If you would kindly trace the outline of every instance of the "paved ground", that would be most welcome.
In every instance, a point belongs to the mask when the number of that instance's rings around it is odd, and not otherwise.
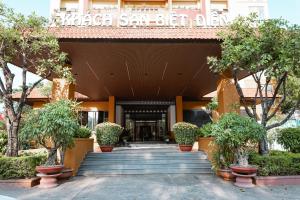
[[[107,199],[130,200],[142,200],[155,199],[164,200],[168,199],[177,200],[183,200],[187,199],[196,200],[215,200],[219,199],[224,200],[248,200],[252,199],[259,200],[263,199],[270,200],[300,200],[300,186],[287,186],[265,187],[258,187],[250,189],[241,189],[234,186],[231,183],[223,181],[215,176],[191,175],[143,175],[135,176],[132,175],[128,176],[104,177],[76,177],[69,181],[62,184],[57,188],[46,190],[42,190],[37,188],[25,189],[14,188],[0,185],[0,195],[4,195],[21,199],[27,199],[31,200],[38,199],[62,200],[75,199],[82,199],[103,200]]]

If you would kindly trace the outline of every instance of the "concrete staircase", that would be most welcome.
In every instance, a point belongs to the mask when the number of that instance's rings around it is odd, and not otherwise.
[[[127,149],[122,148],[116,149],[110,153],[90,153],[87,155],[78,172],[79,177],[80,176],[114,175],[133,175],[156,174],[212,174],[211,165],[206,156],[203,152],[188,152],[186,153],[178,151],[176,146],[172,145],[165,148],[164,146],[157,148],[136,148],[133,150],[129,148]]]

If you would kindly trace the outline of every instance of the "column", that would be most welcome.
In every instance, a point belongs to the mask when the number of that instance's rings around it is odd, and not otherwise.
[[[172,10],[172,0],[168,0],[168,9],[170,13]]]
[[[176,96],[176,122],[182,122],[183,120],[183,103],[182,96]]]
[[[206,19],[206,8],[207,10],[206,5],[206,0],[201,0],[201,2],[199,4],[201,3],[201,13]]]
[[[75,91],[75,85],[72,83],[70,83],[65,79],[54,78],[53,80],[52,87],[52,101],[55,101],[63,99],[74,99]]]
[[[89,0],[79,0],[79,13],[82,13],[83,14],[87,12],[89,8]]]
[[[60,9],[61,4],[61,0],[52,0],[50,3],[50,14],[53,14],[55,10],[59,11]]]
[[[115,123],[115,97],[113,96],[109,96],[108,109],[108,121],[114,123]]]
[[[218,82],[217,92],[218,104],[218,110],[219,115],[221,115],[225,113],[232,112],[240,113],[240,97],[236,89],[233,78],[232,77],[230,72],[225,72],[220,75],[220,78]]]

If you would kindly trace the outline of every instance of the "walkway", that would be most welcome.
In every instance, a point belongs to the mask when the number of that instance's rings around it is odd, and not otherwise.
[[[123,175],[107,176],[103,175],[93,176],[78,176],[73,178],[67,182],[61,184],[59,187],[51,189],[40,189],[36,187],[30,189],[20,188],[16,188],[0,185],[0,196],[5,195],[19,199],[34,200],[81,200],[94,199],[109,200],[113,199],[124,200],[197,200],[258,200],[262,199],[275,200],[300,200],[300,186],[257,187],[249,189],[241,189],[236,187],[230,182],[224,181],[214,175],[200,174],[149,174],[147,175]],[[148,152],[149,148],[144,148],[144,145],[136,145],[132,148],[121,148],[115,149],[117,154],[126,151],[133,153],[138,149],[143,152]],[[175,151],[177,146],[167,145],[168,149]],[[156,151],[161,151],[167,146],[163,145],[155,145],[163,149],[156,149]],[[156,152],[150,144],[152,152]]]
[[[181,200],[185,199],[198,200],[247,200],[258,200],[262,199],[275,200],[300,200],[300,191],[299,186],[280,186],[267,188],[258,187],[250,189],[241,189],[234,186],[230,182],[225,182],[218,178],[213,176],[195,175],[186,174],[186,175],[167,175],[136,175],[108,177],[76,177],[68,182],[62,184],[57,188],[46,190],[41,190],[37,188],[27,189],[23,189],[0,186],[0,195],[6,195],[20,199],[37,200],[76,200],[99,199],[104,200],[108,199],[129,200]]]

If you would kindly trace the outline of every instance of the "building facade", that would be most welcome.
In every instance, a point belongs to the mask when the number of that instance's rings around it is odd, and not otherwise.
[[[199,126],[210,121],[211,117],[205,108],[213,96],[217,96],[219,103],[218,114],[231,111],[233,104],[239,103],[239,98],[229,74],[218,75],[211,73],[207,64],[207,56],[220,56],[220,42],[217,33],[238,15],[247,15],[251,12],[257,12],[260,18],[268,18],[268,0],[51,0],[51,26],[50,30],[58,38],[62,51],[68,53],[71,68],[76,81],[76,85],[70,85],[60,79],[53,79],[53,86],[52,99],[69,98],[81,101],[81,109],[80,120],[83,125],[87,125],[93,128],[95,124],[105,121],[115,122],[125,127],[128,132],[131,141],[161,141],[167,137],[171,137],[172,125],[177,122],[184,121],[193,123]],[[39,107],[49,100],[36,94],[29,97],[28,103],[35,107]],[[245,90],[250,100],[252,93]]]

